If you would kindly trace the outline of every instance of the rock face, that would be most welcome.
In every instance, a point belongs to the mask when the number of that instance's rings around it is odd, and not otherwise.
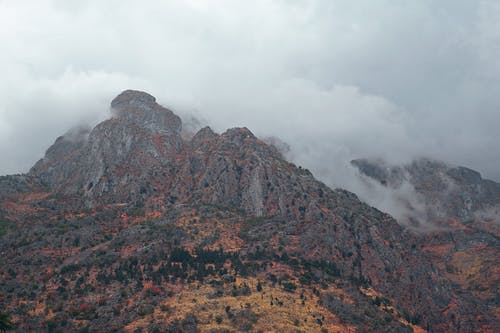
[[[36,330],[53,325],[62,330],[88,329],[93,330],[146,330],[181,331],[187,329],[213,331],[214,318],[220,329],[236,330],[290,331],[300,326],[305,331],[343,331],[356,328],[362,331],[409,331],[414,328],[442,331],[463,331],[494,330],[494,314],[470,293],[457,293],[452,284],[434,264],[418,237],[402,227],[391,217],[359,201],[355,194],[342,190],[333,190],[316,180],[310,172],[285,161],[279,151],[256,137],[246,128],[233,128],[219,135],[206,126],[188,140],[181,137],[182,122],[173,112],[157,104],[154,96],[129,89],[111,102],[113,116],[90,131],[74,131],[59,138],[27,175],[13,181],[20,184],[20,191],[0,191],[0,214],[6,230],[0,241],[0,251],[7,254],[0,275],[7,279],[0,285],[0,304],[14,313],[21,330]],[[454,176],[472,180],[473,176],[460,173]],[[32,282],[27,286],[20,285],[19,280]],[[254,298],[253,290],[260,292],[266,292]],[[57,324],[51,321],[53,317],[61,319]],[[163,311],[169,315],[156,316]]]
[[[58,139],[47,152],[46,157],[37,163],[29,173],[44,180],[50,188],[64,194],[83,194],[87,206],[94,206],[98,200],[131,200],[140,197],[143,183],[148,183],[154,173],[162,170],[167,181],[174,166],[175,156],[182,152],[184,144],[180,136],[182,124],[180,118],[171,111],[157,104],[154,97],[143,92],[127,90],[115,98],[110,105],[115,117],[101,123],[85,136],[80,136],[78,140],[68,139],[66,135]]]
[[[209,128],[202,129],[189,142],[185,142],[180,136],[181,124],[180,118],[167,109],[156,104],[154,97],[143,92],[125,91],[113,100],[111,107],[116,117],[99,124],[84,139],[70,140],[63,136],[48,150],[46,155],[29,173],[44,180],[50,188],[65,195],[83,195],[87,207],[93,207],[99,202],[133,202],[137,204],[148,203],[154,194],[168,195],[167,203],[180,203],[194,199],[212,204],[240,207],[249,213],[259,216],[277,214],[284,216],[292,214],[283,204],[288,200],[285,196],[291,191],[289,177],[298,177],[294,173],[299,170],[283,160],[277,150],[258,139],[247,128],[233,128],[220,135],[216,134]],[[300,171],[309,181],[313,179],[311,174]]]

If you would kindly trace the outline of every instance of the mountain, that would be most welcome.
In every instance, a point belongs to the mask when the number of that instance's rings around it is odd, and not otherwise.
[[[362,159],[351,162],[360,171],[361,175],[377,182],[386,188],[395,197],[403,199],[408,218],[416,229],[423,228],[427,231],[419,234],[420,244],[424,244],[423,251],[427,253],[429,258],[457,288],[478,298],[484,304],[498,312],[500,276],[500,260],[498,255],[500,251],[500,183],[482,178],[479,172],[465,167],[450,165],[439,161],[421,158],[406,165],[389,165],[383,161]],[[400,188],[411,187],[411,195],[401,197]]]
[[[420,218],[427,222],[431,221],[435,224],[448,225],[448,219],[458,219],[462,221],[479,219],[500,221],[500,183],[482,178],[479,172],[460,166],[451,166],[443,162],[422,158],[407,165],[388,165],[382,161],[373,161],[365,159],[354,160],[350,162],[364,175],[378,182],[389,189],[396,190],[408,184],[416,194],[412,203],[407,201],[407,206],[417,214],[419,204],[425,206],[420,211]],[[415,214],[414,222],[418,223],[419,216]]]
[[[90,130],[76,129],[59,138],[27,174],[0,177],[0,251],[3,261],[0,270],[0,307],[11,314],[18,331],[216,332],[265,331],[292,332],[337,332],[356,331],[379,332],[495,332],[498,327],[498,307],[458,285],[454,279],[446,275],[422,236],[402,226],[392,217],[360,201],[355,194],[339,189],[333,190],[315,179],[309,171],[287,162],[276,148],[257,138],[247,128],[233,128],[219,135],[206,126],[189,139],[182,132],[182,120],[170,110],[159,105],[154,97],[144,92],[126,90],[111,102],[112,117]]]

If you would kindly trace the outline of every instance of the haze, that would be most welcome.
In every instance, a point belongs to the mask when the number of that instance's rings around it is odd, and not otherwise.
[[[233,126],[246,126],[260,137],[277,136],[290,145],[289,158],[307,168],[329,184],[357,190],[350,180],[349,160],[361,157],[381,157],[392,163],[404,162],[421,155],[477,169],[486,177],[500,181],[500,133],[498,129],[500,122],[500,3],[496,1],[452,0],[392,1],[388,0],[340,1],[331,0],[317,1],[123,1],[4,1],[0,6],[0,174],[26,172],[57,137],[76,125],[93,124],[109,116],[109,101],[121,91],[129,88],[147,91],[156,96],[159,102],[185,117],[192,115],[205,121],[219,132]]]

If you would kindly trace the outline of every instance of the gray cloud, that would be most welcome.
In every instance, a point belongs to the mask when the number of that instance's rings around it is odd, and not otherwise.
[[[69,128],[82,123],[94,123],[108,116],[108,102],[120,91],[128,88],[144,90],[156,96],[161,103],[181,113],[194,113],[220,131],[232,126],[247,126],[260,136],[277,136],[291,145],[290,158],[311,170],[328,184],[358,190],[348,160],[360,157],[380,157],[392,163],[406,161],[416,156],[427,156],[474,168],[491,178],[500,180],[500,132],[497,127],[500,122],[500,64],[500,4],[494,1],[397,1],[301,1],[223,1],[131,1],[5,1],[0,1],[0,135],[0,174],[26,171],[55,139]]]

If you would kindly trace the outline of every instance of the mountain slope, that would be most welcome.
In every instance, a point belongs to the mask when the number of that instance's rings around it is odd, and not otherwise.
[[[391,166],[381,161],[371,161],[364,159],[352,161],[353,165],[357,167],[363,175],[378,182],[387,188],[387,191],[397,197],[401,188],[409,185],[413,190],[412,195],[405,197],[407,212],[416,229],[422,228],[428,230],[419,235],[423,250],[440,270],[442,275],[452,281],[461,292],[477,298],[488,307],[499,313],[498,307],[500,278],[500,260],[498,255],[500,251],[500,184],[490,180],[483,179],[479,172],[463,167],[451,166],[442,162],[426,159],[416,160],[407,165]]]
[[[20,330],[161,331],[344,331],[352,329],[363,331],[478,331],[495,329],[494,315],[474,296],[455,292],[452,281],[443,277],[419,244],[420,238],[403,228],[391,217],[359,201],[354,194],[341,190],[332,190],[314,178],[310,172],[285,161],[278,151],[257,138],[247,128],[235,128],[218,135],[209,128],[203,128],[190,140],[182,139],[180,118],[171,111],[157,104],[155,98],[143,92],[125,91],[112,101],[113,116],[90,131],[74,131],[58,139],[27,175],[8,179],[19,184],[19,190],[1,190],[1,216],[5,229],[0,244],[5,263],[0,269],[0,304],[13,314]]]

